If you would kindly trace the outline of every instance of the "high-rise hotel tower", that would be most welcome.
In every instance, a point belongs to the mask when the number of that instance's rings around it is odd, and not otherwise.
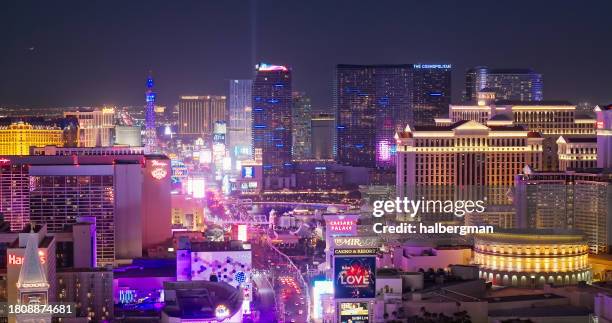
[[[292,93],[291,70],[284,66],[260,63],[256,66],[256,70],[252,92],[252,133],[254,150],[261,150],[262,157],[264,189],[279,189],[294,186],[290,175],[293,168],[292,156]]]

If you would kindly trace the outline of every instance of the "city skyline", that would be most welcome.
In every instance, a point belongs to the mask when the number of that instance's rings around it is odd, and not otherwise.
[[[288,66],[293,70],[295,88],[312,96],[313,110],[320,111],[332,107],[334,65],[339,64],[388,64],[441,63],[453,65],[453,102],[461,101],[466,69],[483,65],[493,68],[532,68],[543,75],[545,98],[604,104],[612,100],[606,75],[612,71],[612,63],[606,59],[612,51],[612,45],[602,40],[612,38],[612,31],[606,26],[605,12],[609,12],[610,4],[604,1],[586,6],[575,3],[555,3],[554,7],[548,2],[508,7],[498,4],[471,3],[458,5],[451,2],[431,4],[414,4],[390,1],[357,3],[338,2],[307,4],[258,0],[254,5],[247,2],[192,2],[170,8],[157,1],[143,7],[139,3],[84,6],[80,4],[57,6],[29,2],[10,5],[0,18],[10,27],[0,33],[7,40],[0,64],[6,75],[0,85],[0,105],[29,107],[113,105],[141,105],[142,78],[149,70],[153,71],[161,105],[173,106],[181,94],[196,93],[226,95],[227,80],[253,78],[253,64],[259,61]],[[206,19],[189,19],[199,12],[206,13]],[[293,33],[285,33],[282,27],[291,24]],[[364,37],[376,38],[376,43],[360,41]],[[523,24],[506,24],[520,19]],[[435,17],[433,27],[427,17]]]
[[[80,2],[39,3],[23,0],[0,10],[2,48],[0,61],[0,323],[43,322],[260,323],[445,323],[533,322],[612,323],[612,91],[608,75],[612,74],[612,30],[607,22],[612,3],[440,1],[286,1],[276,0]]]

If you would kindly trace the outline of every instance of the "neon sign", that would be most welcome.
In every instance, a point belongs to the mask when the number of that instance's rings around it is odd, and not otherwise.
[[[356,220],[354,219],[339,219],[335,220],[330,220],[326,225],[332,233],[354,233],[356,230]]]
[[[380,247],[380,239],[377,237],[335,237],[333,240],[335,247],[358,247],[367,248]]]
[[[274,65],[263,63],[261,63],[255,66],[258,71],[288,71],[288,68],[284,66]]]
[[[155,168],[151,171],[151,175],[158,180],[160,180],[164,178],[168,175],[168,170],[167,172],[166,168],[168,164],[165,162],[161,162],[157,160],[153,160],[151,165]]]
[[[387,140],[383,140],[378,143],[378,147],[377,156],[379,161],[387,161],[391,160],[391,148],[389,143]]]
[[[414,64],[413,67],[417,69],[449,69],[453,66],[450,64]]]
[[[158,180],[160,180],[166,177],[168,173],[165,169],[161,168],[156,168],[151,171],[151,175]]]
[[[22,265],[24,261],[24,257],[15,255],[13,254],[9,254],[8,257],[8,264],[13,265]],[[44,252],[43,251],[39,251],[38,253],[41,264],[45,264],[46,262],[46,256]]]

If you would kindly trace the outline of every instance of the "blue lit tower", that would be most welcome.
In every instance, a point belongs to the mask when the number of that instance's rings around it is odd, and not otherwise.
[[[294,185],[291,180],[292,166],[292,102],[291,71],[285,66],[262,64],[256,65],[256,72],[252,90],[252,129],[253,147],[256,157],[260,152],[262,157],[264,189],[280,189]]]
[[[154,108],[155,106],[156,94],[153,90],[154,82],[152,76],[149,74],[146,85],[147,86],[146,95],[145,122],[145,154],[154,154],[157,150],[157,142],[155,122],[155,113]]]

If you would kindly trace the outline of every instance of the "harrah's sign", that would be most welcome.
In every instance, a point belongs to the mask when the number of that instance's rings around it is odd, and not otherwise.
[[[24,257],[22,256],[18,256],[13,254],[9,254],[8,257],[8,264],[13,265],[22,265],[24,261]],[[43,264],[43,266],[46,262],[46,256],[43,252],[39,251],[39,256],[41,264]]]

